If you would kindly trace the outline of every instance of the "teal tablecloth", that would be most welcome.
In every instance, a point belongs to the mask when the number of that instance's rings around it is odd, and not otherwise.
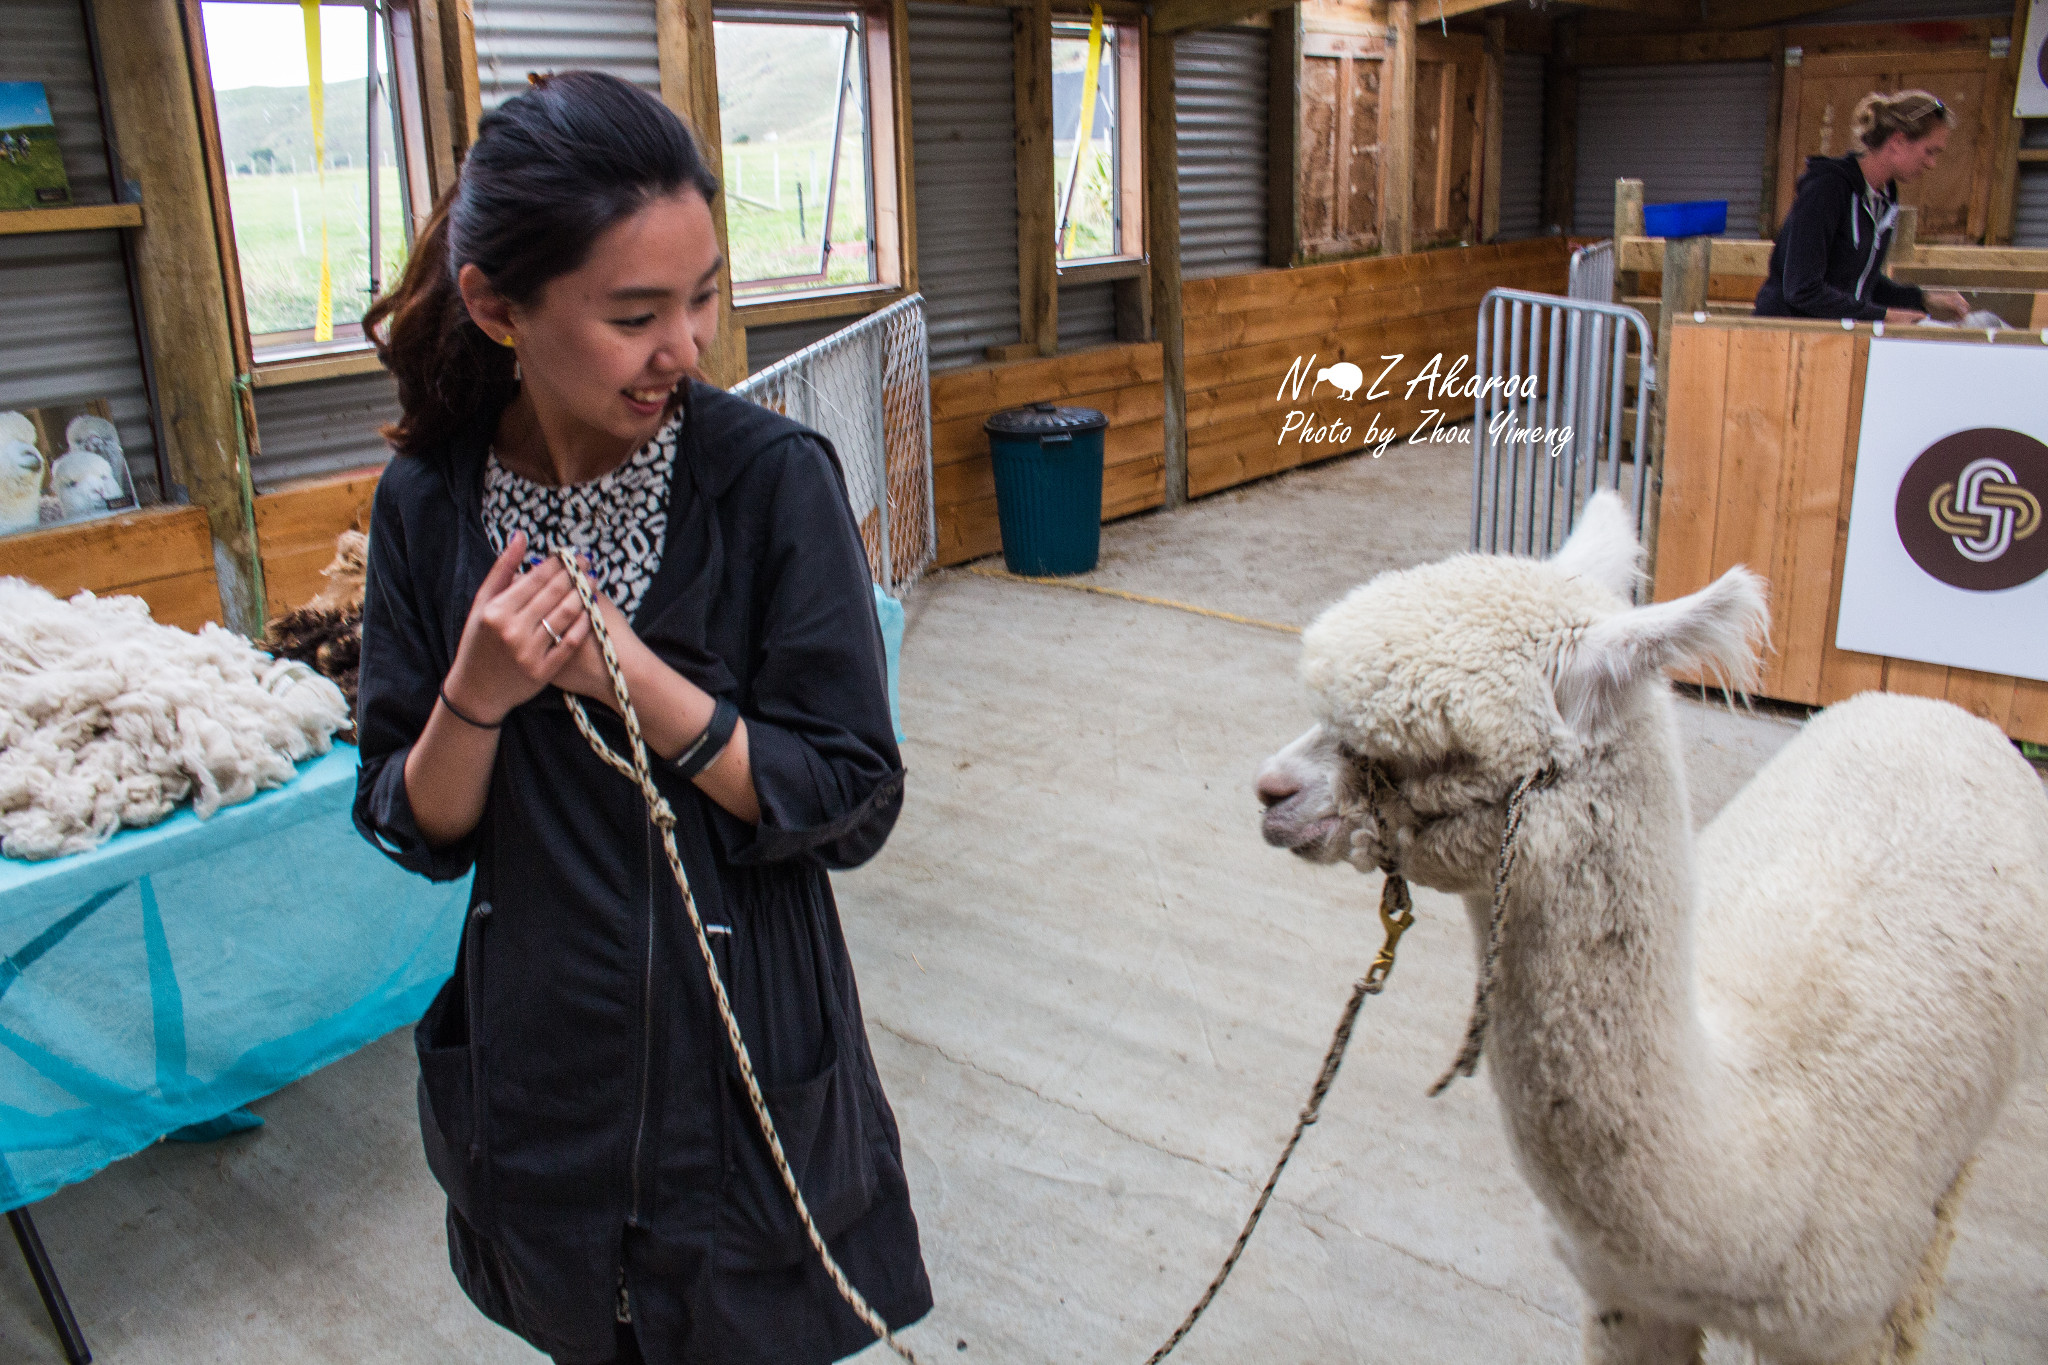
[[[399,869],[357,835],[349,817],[358,766],[356,749],[339,744],[328,755],[303,765],[295,782],[199,821],[188,809],[147,830],[125,831],[94,852],[36,864],[0,858],[0,1211],[30,1203],[184,1126],[213,1118],[292,1082],[419,1016],[454,966],[468,883],[433,884]]]

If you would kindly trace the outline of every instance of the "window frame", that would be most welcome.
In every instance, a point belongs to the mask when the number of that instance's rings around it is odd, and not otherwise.
[[[868,198],[876,280],[831,287],[743,293],[736,282],[730,304],[736,325],[743,329],[842,316],[853,317],[878,310],[916,291],[911,211],[905,186],[909,178],[908,141],[902,132],[908,101],[902,46],[907,36],[899,31],[902,3],[859,0],[844,4],[804,3],[800,0],[767,0],[713,7],[713,22],[747,22],[746,16],[767,13],[800,21],[805,13],[859,13],[870,170]]]
[[[1141,23],[1104,17],[1103,28],[1113,43],[1114,65],[1117,249],[1108,255],[1060,259],[1056,242],[1054,254],[1057,283],[1079,283],[1136,276],[1144,266],[1146,251],[1144,199],[1142,50],[1145,36]],[[1085,40],[1088,17],[1054,9],[1050,38],[1071,40],[1077,27]],[[1058,164],[1054,165],[1056,195],[1060,181]]]
[[[237,366],[254,388],[375,372],[383,367],[369,338],[361,333],[359,321],[337,322],[335,340],[322,344],[296,341],[258,346],[259,337],[310,337],[311,328],[287,333],[253,334],[250,329],[225,156],[205,34],[203,0],[183,0],[188,56],[195,93],[200,96],[201,146],[213,202],[216,246],[226,288],[231,338]],[[409,209],[409,232],[416,236],[434,204],[435,129],[426,109],[432,87],[427,72],[443,61],[440,52],[426,50],[439,25],[422,21],[420,11],[438,0],[378,0],[381,22],[386,24],[383,47],[389,73],[382,103],[397,124],[395,153],[401,186],[401,203]],[[242,3],[269,3],[298,8],[298,0],[238,0]],[[321,0],[335,8],[364,9],[348,0]]]

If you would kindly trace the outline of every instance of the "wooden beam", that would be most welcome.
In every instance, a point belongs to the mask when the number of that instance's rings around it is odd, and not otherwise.
[[[1781,31],[1767,29],[1738,32],[1612,34],[1582,33],[1578,40],[1579,64],[1584,67],[1682,64],[1686,63],[1764,60],[1782,56],[1783,38]]]
[[[1162,350],[1165,507],[1178,508],[1188,497],[1184,312],[1180,251],[1174,37],[1148,27],[1145,38],[1144,108],[1147,227],[1153,321]]]
[[[1761,28],[1782,24],[1793,19],[1839,7],[1839,0],[1709,0],[1707,10],[1713,29],[1732,30]]]
[[[1413,160],[1416,131],[1416,48],[1413,0],[1388,0],[1389,50],[1381,79],[1379,129],[1381,156],[1381,247],[1386,254],[1405,254],[1413,249]],[[1345,158],[1345,149],[1339,148],[1340,166]]]
[[[457,165],[476,139],[481,113],[480,85],[471,0],[428,0],[438,7],[443,65],[442,79],[455,160]]]
[[[1299,197],[1303,12],[1299,4],[1274,12],[1269,42],[1268,117],[1269,137],[1267,190],[1268,210],[1268,265],[1279,268],[1292,266],[1299,251],[1300,233]]]
[[[1220,27],[1283,7],[1273,4],[1271,0],[1163,0],[1157,5],[1152,21],[1155,31],[1170,34],[1193,30]]]
[[[1021,341],[1045,357],[1057,354],[1057,263],[1056,180],[1051,55],[1051,10],[1049,0],[1029,0],[1013,9],[1014,92],[1020,330]]]
[[[119,164],[114,182],[134,181],[148,207],[147,225],[133,234],[136,285],[169,467],[185,498],[205,511],[213,543],[223,621],[252,636],[262,632],[260,573],[247,470],[237,433],[234,349],[218,252],[193,246],[213,240],[214,226],[206,165],[179,0],[91,0]]]
[[[427,145],[430,196],[436,203],[454,185],[460,149],[449,95],[447,45],[456,40],[443,29],[441,5],[430,0],[414,7],[417,68],[424,136]]]
[[[690,124],[705,162],[722,186],[722,134],[718,106],[717,72],[711,0],[656,0],[656,41],[662,100]],[[728,389],[747,375],[745,327],[734,314],[727,218],[727,196],[722,189],[710,205],[719,249],[724,260],[719,273],[719,328],[711,348],[699,357],[699,368],[710,383]]]
[[[1546,58],[1544,105],[1544,139],[1542,213],[1544,225],[1569,235],[1574,215],[1578,110],[1578,17],[1569,15],[1557,20],[1553,28],[1551,49]]]
[[[0,235],[11,235],[112,228],[140,227],[143,222],[143,208],[139,203],[111,204],[8,211],[0,214]]]
[[[1480,150],[1480,241],[1491,242],[1499,235],[1500,183],[1503,168],[1504,82],[1506,47],[1506,18],[1501,15],[1490,15],[1485,19],[1481,95],[1484,111]]]
[[[1756,228],[1760,238],[1773,239],[1778,221],[1777,202],[1783,119],[1786,104],[1782,96],[1785,87],[1786,59],[1781,34],[1773,34],[1780,40],[1773,43],[1770,58],[1773,66],[1766,109],[1766,125]]]

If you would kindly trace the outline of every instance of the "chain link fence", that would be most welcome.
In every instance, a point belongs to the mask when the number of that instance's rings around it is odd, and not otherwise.
[[[932,478],[928,346],[922,295],[912,295],[768,366],[732,389],[733,393],[803,423],[831,440],[842,462],[852,508],[866,548],[874,581],[891,595],[918,578],[936,557],[936,530]]]

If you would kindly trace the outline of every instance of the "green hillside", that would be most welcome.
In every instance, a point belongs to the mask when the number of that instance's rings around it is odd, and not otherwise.
[[[218,91],[216,97],[224,155],[231,172],[242,174],[314,169],[313,140],[307,87],[255,87]],[[365,80],[328,82],[323,93],[328,167],[361,166],[366,156]],[[380,140],[380,163],[395,165],[389,131]]]

